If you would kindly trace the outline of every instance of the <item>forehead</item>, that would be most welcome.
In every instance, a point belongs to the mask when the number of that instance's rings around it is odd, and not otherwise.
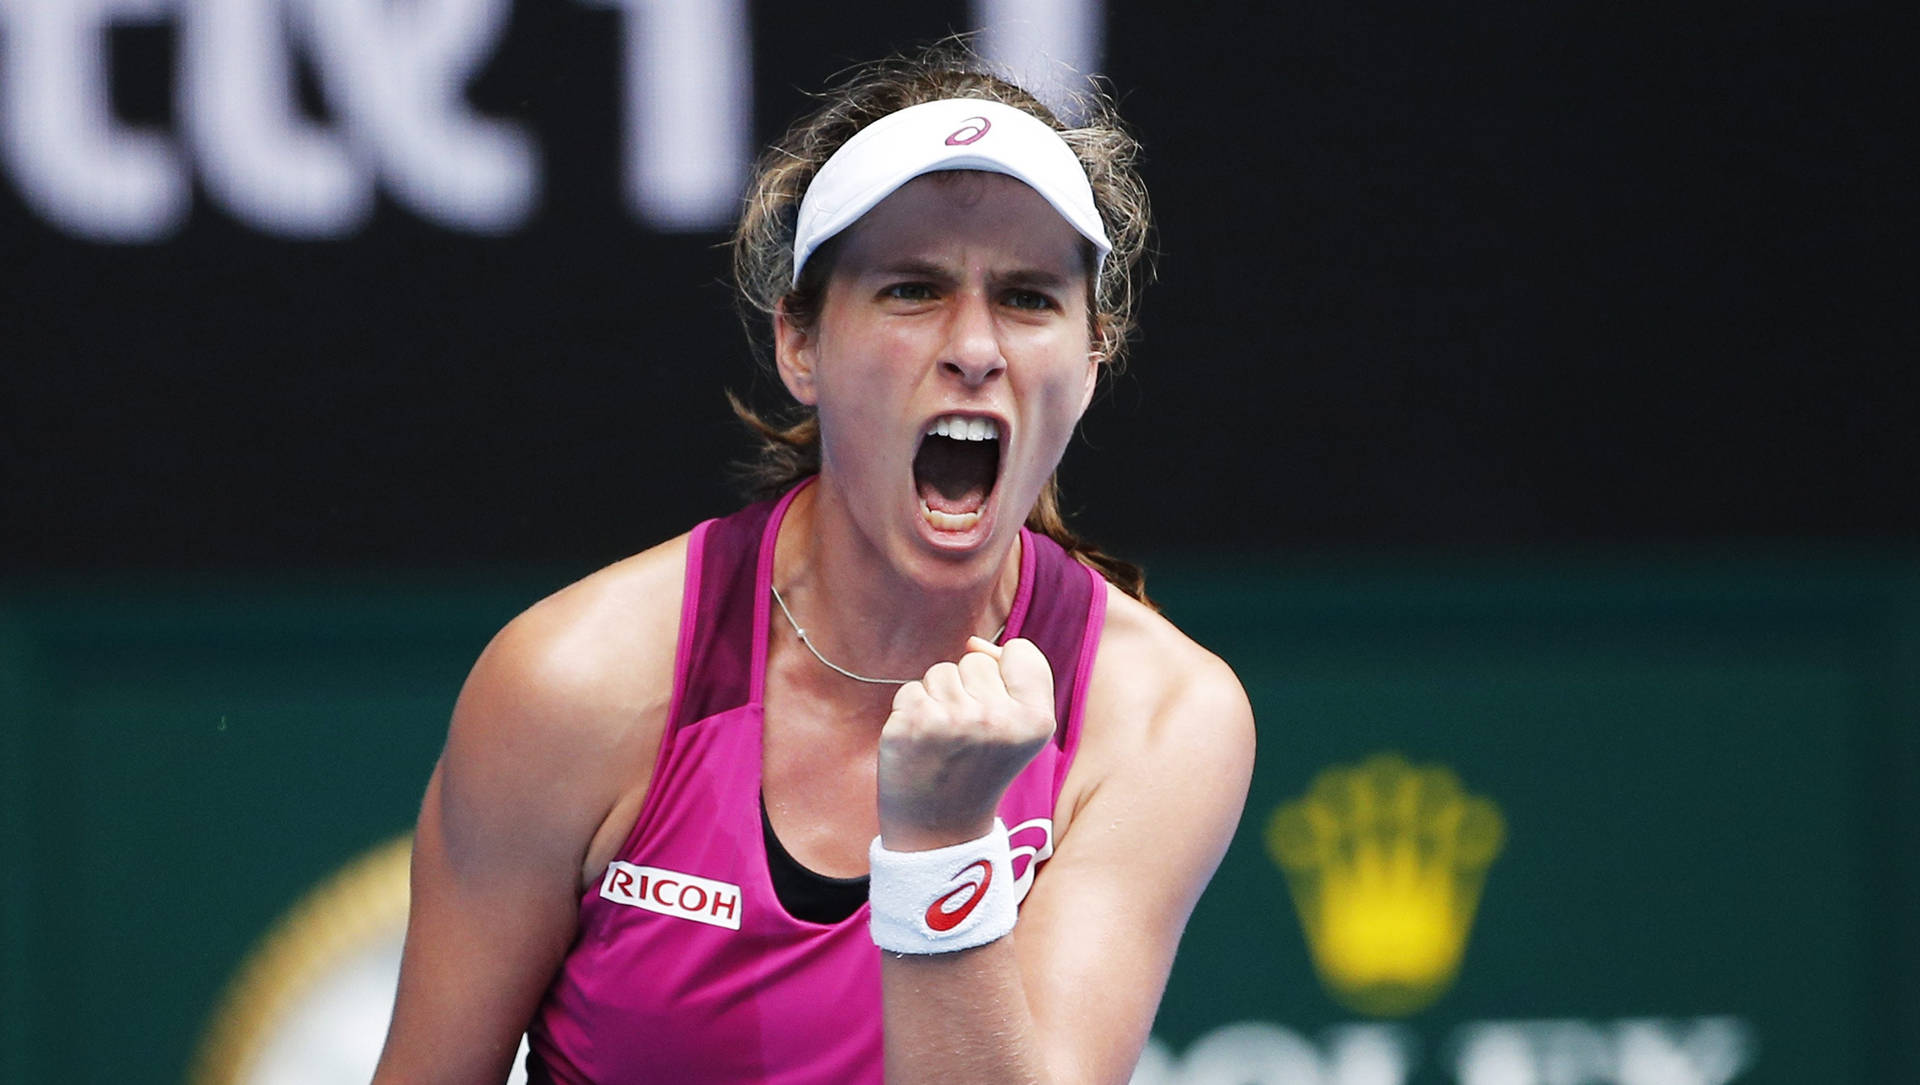
[[[994,267],[1018,265],[1064,277],[1091,272],[1092,247],[1042,196],[1023,182],[1007,175],[978,171],[944,171],[923,175],[906,183],[857,220],[843,235],[841,261],[851,270],[902,260],[945,262],[984,259]]]

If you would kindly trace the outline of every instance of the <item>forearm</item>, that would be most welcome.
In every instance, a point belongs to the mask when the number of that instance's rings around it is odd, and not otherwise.
[[[882,951],[886,1078],[891,1085],[991,1083],[995,1085],[1037,1085],[1058,1081],[1043,1062],[1039,1034],[1022,981],[1012,934],[983,946],[950,953],[915,955]]]
[[[1050,1084],[1058,1080],[1049,1067],[1017,947],[1020,893],[1013,875],[1007,828],[995,815],[1008,786],[1054,733],[1052,680],[1047,660],[1031,642],[1017,639],[1001,647],[974,637],[961,661],[932,667],[923,681],[903,685],[882,735],[878,768],[880,838],[871,852],[872,931],[882,954],[886,1078],[891,1085],[985,1083]]]

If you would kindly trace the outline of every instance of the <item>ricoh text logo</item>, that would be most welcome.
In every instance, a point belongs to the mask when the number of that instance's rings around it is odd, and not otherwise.
[[[737,885],[670,870],[617,861],[609,864],[600,889],[601,897],[616,903],[732,930],[740,929],[741,890]]]
[[[515,0],[0,0],[0,162],[29,208],[67,234],[104,243],[157,243],[178,232],[191,212],[196,183],[222,210],[258,232],[290,238],[331,239],[354,235],[369,221],[380,192],[409,213],[451,230],[490,236],[523,227],[541,202],[542,149],[525,123],[479,113],[465,94],[503,44]],[[751,36],[747,0],[574,0],[619,14],[624,88],[619,110],[624,194],[630,215],[651,227],[669,231],[714,229],[733,221],[752,152]],[[1059,64],[1089,72],[1098,61],[1101,0],[974,0],[982,52],[1040,89],[1062,82]],[[114,113],[115,65],[108,38],[116,28],[161,26],[174,33],[173,130],[131,125]],[[302,60],[313,70],[328,118],[319,121],[301,109],[295,75]]]
[[[1453,771],[1439,766],[1414,766],[1398,755],[1384,753],[1356,766],[1336,766],[1320,773],[1304,797],[1279,807],[1268,823],[1266,838],[1271,855],[1285,873],[1319,977],[1333,998],[1350,1008],[1374,1016],[1404,1016],[1429,1006],[1450,987],[1457,975],[1486,874],[1504,842],[1504,821],[1492,801],[1465,793]]]

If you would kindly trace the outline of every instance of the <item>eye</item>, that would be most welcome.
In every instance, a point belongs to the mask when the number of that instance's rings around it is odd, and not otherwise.
[[[1025,289],[1017,289],[1008,292],[1005,299],[1006,303],[1013,308],[1038,311],[1056,308],[1056,304],[1051,297],[1038,291]]]
[[[923,282],[903,282],[888,286],[883,292],[885,297],[906,301],[927,301],[935,298],[935,292],[930,284]]]

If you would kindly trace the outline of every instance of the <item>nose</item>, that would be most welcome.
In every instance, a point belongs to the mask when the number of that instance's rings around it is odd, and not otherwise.
[[[956,376],[969,387],[979,387],[1006,368],[991,304],[983,290],[962,290],[953,302],[948,336],[939,364],[942,372]]]

